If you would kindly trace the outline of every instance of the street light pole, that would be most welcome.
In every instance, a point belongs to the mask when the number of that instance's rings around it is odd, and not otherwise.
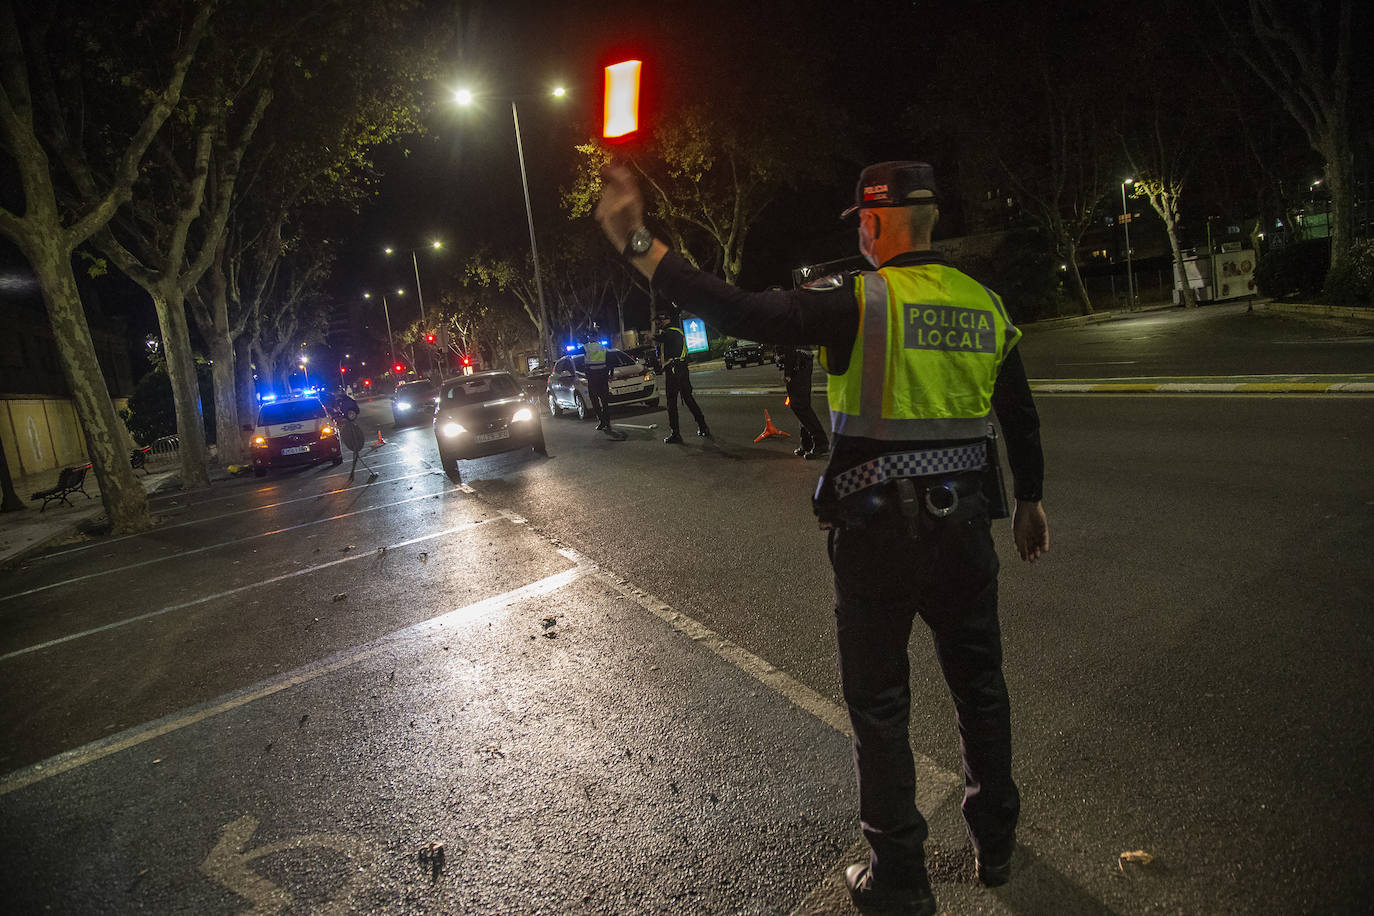
[[[549,346],[549,333],[546,302],[542,282],[542,278],[532,214],[532,208],[516,103],[512,98],[511,103],[517,150],[527,214],[527,220],[531,244],[536,290],[540,311],[541,350],[546,365],[552,365],[552,358]]]
[[[1133,184],[1135,180],[1127,178],[1121,185],[1122,205],[1122,221],[1125,233],[1126,256],[1128,271],[1128,310],[1135,307],[1136,296],[1133,278],[1131,248],[1129,236],[1129,225],[1131,218],[1127,210],[1125,188],[1127,184]]]

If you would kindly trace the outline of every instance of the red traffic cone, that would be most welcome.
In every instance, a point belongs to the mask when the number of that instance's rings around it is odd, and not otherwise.
[[[765,408],[765,429],[752,441],[757,442],[769,437],[779,437],[790,438],[791,435],[779,429],[772,421],[768,411]]]
[[[386,444],[385,440],[383,439],[379,427],[377,434],[377,438],[375,444],[373,442],[374,448],[382,446]]]

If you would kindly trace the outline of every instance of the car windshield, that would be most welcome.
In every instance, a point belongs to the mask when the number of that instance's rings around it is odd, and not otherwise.
[[[446,385],[442,395],[444,405],[468,405],[487,401],[521,396],[521,389],[511,375],[499,375],[471,377]]]
[[[633,366],[635,362],[634,358],[623,351],[617,350],[608,350],[606,356],[606,363],[609,369],[614,369]],[[577,373],[585,372],[585,356],[580,354],[573,357],[573,362]]]
[[[434,388],[429,383],[412,383],[401,386],[397,391],[397,397],[407,399],[416,400],[420,400],[428,398],[433,398],[435,394]]]
[[[265,405],[261,408],[258,425],[267,426],[311,420],[325,417],[326,413],[322,403],[316,399],[288,401]]]

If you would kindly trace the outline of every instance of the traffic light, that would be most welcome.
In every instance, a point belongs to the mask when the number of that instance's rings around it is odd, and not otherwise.
[[[341,374],[347,373],[348,369],[347,367],[341,365],[340,370],[339,370]]]
[[[466,367],[471,365],[471,357],[466,355],[462,357],[462,365]]]
[[[432,332],[426,334],[426,342],[432,346],[436,341],[436,335]]]
[[[640,93],[640,78],[642,62],[637,60],[628,60],[605,68],[605,81],[603,137],[607,139],[617,139],[626,138],[638,130],[638,113]]]
[[[396,373],[402,373],[405,368],[403,364],[396,363],[393,368]]]
[[[363,387],[371,387],[371,380],[372,379],[368,378],[363,380]]]

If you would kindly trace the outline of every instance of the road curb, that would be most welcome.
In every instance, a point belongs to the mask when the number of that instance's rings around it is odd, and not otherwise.
[[[1311,317],[1374,322],[1374,308],[1341,307],[1317,304],[1291,303],[1278,303],[1270,301],[1262,305],[1266,311],[1298,317]]]

